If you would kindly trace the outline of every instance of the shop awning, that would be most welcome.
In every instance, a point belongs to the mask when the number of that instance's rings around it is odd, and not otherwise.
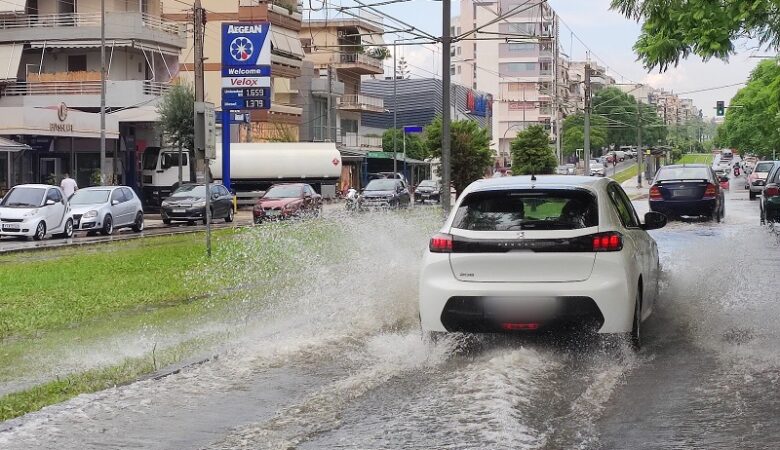
[[[375,151],[370,151],[365,155],[369,159],[393,159],[393,152]],[[396,153],[396,161],[406,162],[409,164],[428,165],[431,163],[403,156],[405,154],[398,152],[400,153]]]
[[[17,152],[25,150],[30,150],[31,148],[30,146],[8,139],[0,137],[0,152]]]
[[[271,27],[271,33],[272,51],[275,53],[279,53],[285,56],[289,56],[300,59],[304,59],[304,52],[299,37],[296,35],[289,35],[277,28]]]
[[[24,14],[26,11],[27,0],[3,0],[0,4],[0,14]]]
[[[10,44],[8,45],[0,45],[0,83],[16,82],[23,49],[23,44]]]
[[[134,48],[136,49],[175,56],[179,56],[180,52],[177,48],[161,46],[155,44],[123,39],[111,39],[106,41],[106,47]],[[47,48],[69,49],[78,48],[101,48],[101,41],[97,39],[95,40],[82,40],[60,41],[32,41],[29,46],[34,49]]]

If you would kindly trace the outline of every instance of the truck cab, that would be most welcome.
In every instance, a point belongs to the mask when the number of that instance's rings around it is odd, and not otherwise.
[[[179,185],[179,149],[153,147],[149,147],[144,150],[142,161],[142,189],[145,206],[159,207],[162,201],[169,196]],[[191,159],[189,153],[185,150],[181,153],[182,159],[182,183],[192,182],[191,172],[192,174]]]

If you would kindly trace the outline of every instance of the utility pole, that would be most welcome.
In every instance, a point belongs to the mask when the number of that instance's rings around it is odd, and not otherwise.
[[[105,160],[106,158],[106,79],[107,75],[106,60],[106,34],[105,20],[106,16],[105,11],[105,0],[101,0],[101,23],[100,27],[101,39],[101,88],[100,111],[100,157],[101,185],[106,185],[108,180],[106,174],[107,173]]]
[[[332,127],[332,120],[331,111],[332,107],[331,103],[332,93],[332,73],[331,64],[327,64],[327,74],[328,92],[326,110],[326,127],[325,140],[331,142],[335,142],[335,139],[333,138]]]
[[[584,163],[586,168],[586,172],[588,171],[588,167],[590,163],[590,125],[591,103],[591,71],[589,61],[585,65],[585,93],[584,91],[585,99],[584,126]]]
[[[637,116],[638,136],[637,165],[637,187],[640,188],[642,187],[642,162],[643,158],[642,139],[642,106],[641,102],[637,102],[637,108],[638,112]]]
[[[195,59],[194,63],[195,69],[195,103],[203,103],[205,99],[204,62],[203,50],[204,43],[205,11],[201,4],[201,0],[195,0],[194,7],[194,47]],[[209,157],[204,141],[204,148],[195,150],[203,153],[203,178],[206,189],[205,201],[206,229],[206,243],[207,255],[210,259],[212,253],[211,238],[211,224],[212,220],[211,211],[210,179],[209,166]],[[230,133],[230,123],[222,123],[222,133]],[[205,126],[204,122],[196,121],[195,126]],[[205,136],[205,130],[201,130],[200,135]],[[180,160],[180,172],[181,170],[181,158]],[[196,135],[200,134],[196,130]]]
[[[559,34],[557,15],[555,11],[553,11],[554,36],[553,41],[554,48],[553,51],[553,63],[554,73],[552,85],[553,89],[552,95],[553,103],[552,107],[555,115],[554,119],[554,123],[556,138],[556,153],[559,165],[562,161],[561,142],[560,114],[558,97],[559,91],[558,81],[560,73]],[[589,168],[586,168],[586,172],[589,172]]]
[[[442,47],[442,124],[441,147],[441,191],[443,194],[441,200],[442,207],[445,213],[449,213],[451,206],[450,182],[451,162],[451,145],[450,122],[451,118],[450,101],[450,95],[451,75],[450,70],[451,60],[450,49],[452,41],[451,34],[451,0],[442,0],[442,35],[441,39]]]
[[[397,133],[398,129],[397,120],[397,108],[398,104],[397,97],[397,61],[396,63],[397,48],[396,41],[394,41],[393,50],[393,100],[394,98],[393,107],[393,175],[394,179],[397,172]]]

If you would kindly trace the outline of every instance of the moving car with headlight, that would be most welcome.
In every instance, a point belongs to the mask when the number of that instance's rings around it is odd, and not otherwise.
[[[641,222],[624,190],[612,179],[578,176],[524,176],[476,181],[464,191],[439,233],[432,238],[423,260],[419,285],[419,307],[422,330],[429,333],[452,332],[518,332],[570,330],[594,330],[600,333],[618,333],[628,336],[637,349],[641,344],[641,324],[652,312],[658,291],[659,263],[656,242],[646,231],[665,226],[666,220],[663,215],[649,211]]]
[[[358,201],[358,206],[359,210],[367,210],[394,209],[402,207],[408,207],[411,202],[411,198],[408,187],[402,179],[387,179],[375,179],[370,181],[361,194]]]
[[[296,218],[320,216],[322,211],[322,197],[308,184],[296,183],[294,184],[281,184],[273,185],[256,203],[253,210],[254,223],[259,224],[264,221]]]
[[[78,190],[69,200],[72,210],[75,230],[87,231],[90,235],[99,232],[106,236],[111,235],[116,230],[122,228],[130,228],[137,233],[144,230],[144,216],[142,204],[140,200],[131,188],[122,186],[102,186],[100,187],[91,187]]]
[[[48,236],[70,238],[73,234],[74,224],[70,206],[61,189],[55,186],[37,184],[17,185],[9,191],[0,203],[0,236],[31,237],[35,240],[41,240]]]
[[[170,224],[175,221],[194,223],[199,220],[206,224],[206,188],[204,184],[184,184],[174,191],[172,195],[162,202],[160,210],[163,223]],[[234,208],[232,195],[224,186],[216,184],[210,184],[210,206],[212,219],[224,219],[227,224],[234,221]]]
[[[437,203],[440,202],[440,195],[439,184],[434,180],[423,180],[416,188],[414,193],[414,197],[415,202],[436,201]]]

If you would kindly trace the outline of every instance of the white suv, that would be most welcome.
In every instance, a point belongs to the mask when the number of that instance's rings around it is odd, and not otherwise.
[[[656,298],[659,273],[657,245],[646,230],[663,227],[667,219],[660,213],[645,214],[645,223],[641,223],[628,197],[617,183],[609,179],[577,176],[526,176],[483,180],[473,183],[463,192],[440,233],[431,239],[421,270],[419,300],[421,324],[425,332],[519,332],[563,328],[592,329],[602,333],[628,333],[635,348],[641,345],[640,324],[651,312]]]
[[[0,236],[8,236],[31,237],[36,240],[41,240],[50,235],[68,238],[73,236],[73,218],[69,204],[60,188],[55,186],[35,184],[17,185],[9,191],[0,203]]]

